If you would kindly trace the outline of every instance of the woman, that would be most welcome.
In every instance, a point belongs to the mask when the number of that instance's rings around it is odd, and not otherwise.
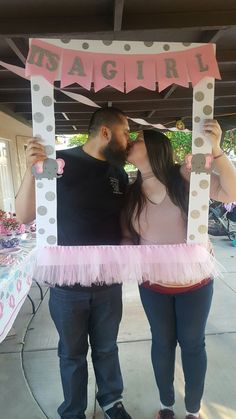
[[[205,347],[205,327],[210,308],[213,291],[213,279],[204,277],[198,284],[184,286],[181,284],[174,287],[165,286],[156,279],[157,284],[143,283],[140,287],[141,300],[151,328],[152,338],[152,362],[156,380],[160,395],[161,407],[158,413],[157,419],[169,419],[174,418],[174,386],[173,388],[176,344],[180,344],[185,384],[185,396],[186,418],[200,418],[199,413],[201,400],[203,392],[207,361]],[[129,145],[128,160],[138,168],[137,179],[129,188],[124,216],[124,243],[147,244],[172,244],[185,243],[187,234],[187,220],[189,185],[190,176],[185,166],[174,164],[172,147],[168,139],[164,134],[150,129],[139,134],[137,140]],[[216,120],[206,120],[204,124],[204,135],[211,141],[213,158],[218,175],[212,173],[210,195],[212,199],[223,202],[231,202],[236,200],[236,170],[220,148],[221,130]]]

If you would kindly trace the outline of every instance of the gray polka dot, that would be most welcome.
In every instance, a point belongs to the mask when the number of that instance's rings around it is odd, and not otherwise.
[[[200,188],[203,189],[207,189],[209,185],[209,184],[208,180],[201,180],[199,183]]]
[[[197,210],[192,210],[190,214],[191,218],[192,218],[196,219],[200,217],[200,212]]]
[[[50,191],[48,191],[45,195],[46,200],[51,201],[55,200],[56,195],[55,194],[54,192]]]
[[[129,44],[125,44],[124,47],[125,50],[128,51],[132,48],[131,47]]]
[[[112,44],[113,41],[111,40],[104,40],[102,41],[104,45],[108,46]]]
[[[89,44],[86,42],[85,41],[82,45],[82,48],[85,49],[89,49]]]
[[[43,185],[44,186],[42,182],[37,182],[37,187],[41,189],[42,187],[43,189]]]
[[[194,240],[195,239],[195,235],[191,234],[189,237],[190,240]]]
[[[47,155],[50,155],[54,153],[54,148],[50,145],[46,145],[45,147],[45,151]]]
[[[165,44],[163,47],[164,50],[167,51],[171,48],[170,47],[168,44]]]
[[[62,38],[61,41],[62,43],[66,44],[70,42],[72,40],[69,38]]]
[[[37,210],[38,214],[43,216],[44,215],[47,213],[47,208],[45,206],[41,206],[37,208]]]
[[[204,141],[201,137],[198,137],[194,139],[194,143],[196,147],[201,147],[203,145]]]
[[[212,83],[208,83],[207,86],[208,89],[212,89],[213,88],[213,84]]]
[[[39,235],[40,234],[44,234],[45,233],[45,229],[41,228],[38,230]]]
[[[33,87],[34,92],[35,91],[39,91],[40,90],[40,86],[38,84],[34,84]]]
[[[201,117],[197,116],[194,118],[194,122],[199,123],[200,122],[200,118]]]
[[[52,235],[50,236],[48,236],[47,239],[48,244],[56,244],[56,237]]]
[[[52,105],[53,102],[51,97],[49,96],[44,96],[42,99],[42,104],[47,107]]]
[[[207,205],[202,205],[202,207],[201,207],[203,211],[205,211],[209,208],[208,207]]]
[[[190,46],[191,44],[192,43],[184,42],[183,41],[183,46]]]
[[[43,122],[44,118],[44,115],[42,113],[38,112],[37,112],[33,115],[34,121],[39,123]]]
[[[54,224],[56,220],[54,219],[56,218],[50,218],[49,221],[50,224]]]
[[[46,130],[49,132],[53,131],[53,126],[51,125],[47,125]]]
[[[198,228],[198,232],[201,234],[205,234],[207,231],[208,230],[206,225],[200,225]]]
[[[200,91],[199,91],[195,93],[195,99],[196,101],[200,101],[204,100],[204,93]]]
[[[151,41],[144,41],[144,45],[147,47],[151,47],[153,44],[153,42]]]
[[[213,111],[212,106],[208,105],[206,105],[205,107],[204,105],[203,111],[205,115],[210,115]]]
[[[194,197],[198,195],[197,191],[193,190],[195,191],[192,191],[192,196],[194,196]]]

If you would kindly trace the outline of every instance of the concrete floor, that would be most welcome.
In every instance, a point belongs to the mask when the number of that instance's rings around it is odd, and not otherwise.
[[[31,290],[31,295],[37,306],[37,313],[32,317],[30,301],[26,300],[9,335],[0,345],[0,419],[59,419],[56,410],[62,400],[62,393],[58,366],[57,351],[57,334],[48,312],[48,289],[44,288],[44,300],[40,301],[38,288],[34,285]],[[201,412],[202,419],[236,419],[236,388],[235,384],[236,362],[236,249],[231,244],[229,240],[221,237],[213,239],[218,260],[228,269],[223,279],[215,281],[215,291],[213,303],[207,327],[208,372]],[[136,284],[129,284],[123,286],[124,313],[119,335],[119,352],[125,387],[124,394],[124,403],[133,419],[154,419],[159,405],[159,399],[155,383],[150,360],[150,336],[149,327],[140,302]],[[178,349],[177,354],[175,386],[176,390],[176,419],[184,418],[183,389],[183,377]],[[104,419],[95,398],[96,387],[92,366],[89,359],[89,404],[86,418]]]

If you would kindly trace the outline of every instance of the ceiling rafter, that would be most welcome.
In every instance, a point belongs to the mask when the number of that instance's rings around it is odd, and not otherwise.
[[[13,40],[10,38],[6,38],[6,42],[9,46],[14,52],[22,63],[25,64],[26,60],[26,57],[24,53],[23,53],[21,48],[17,45],[19,42],[19,40]]]
[[[124,0],[114,0],[114,32],[121,31],[122,25],[123,12],[124,6]]]

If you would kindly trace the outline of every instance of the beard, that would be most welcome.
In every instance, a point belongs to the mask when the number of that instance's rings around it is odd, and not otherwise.
[[[103,149],[103,154],[107,161],[112,165],[120,167],[125,165],[126,161],[127,155],[126,149],[122,148],[118,142],[117,142],[116,138],[113,134],[110,141]]]

